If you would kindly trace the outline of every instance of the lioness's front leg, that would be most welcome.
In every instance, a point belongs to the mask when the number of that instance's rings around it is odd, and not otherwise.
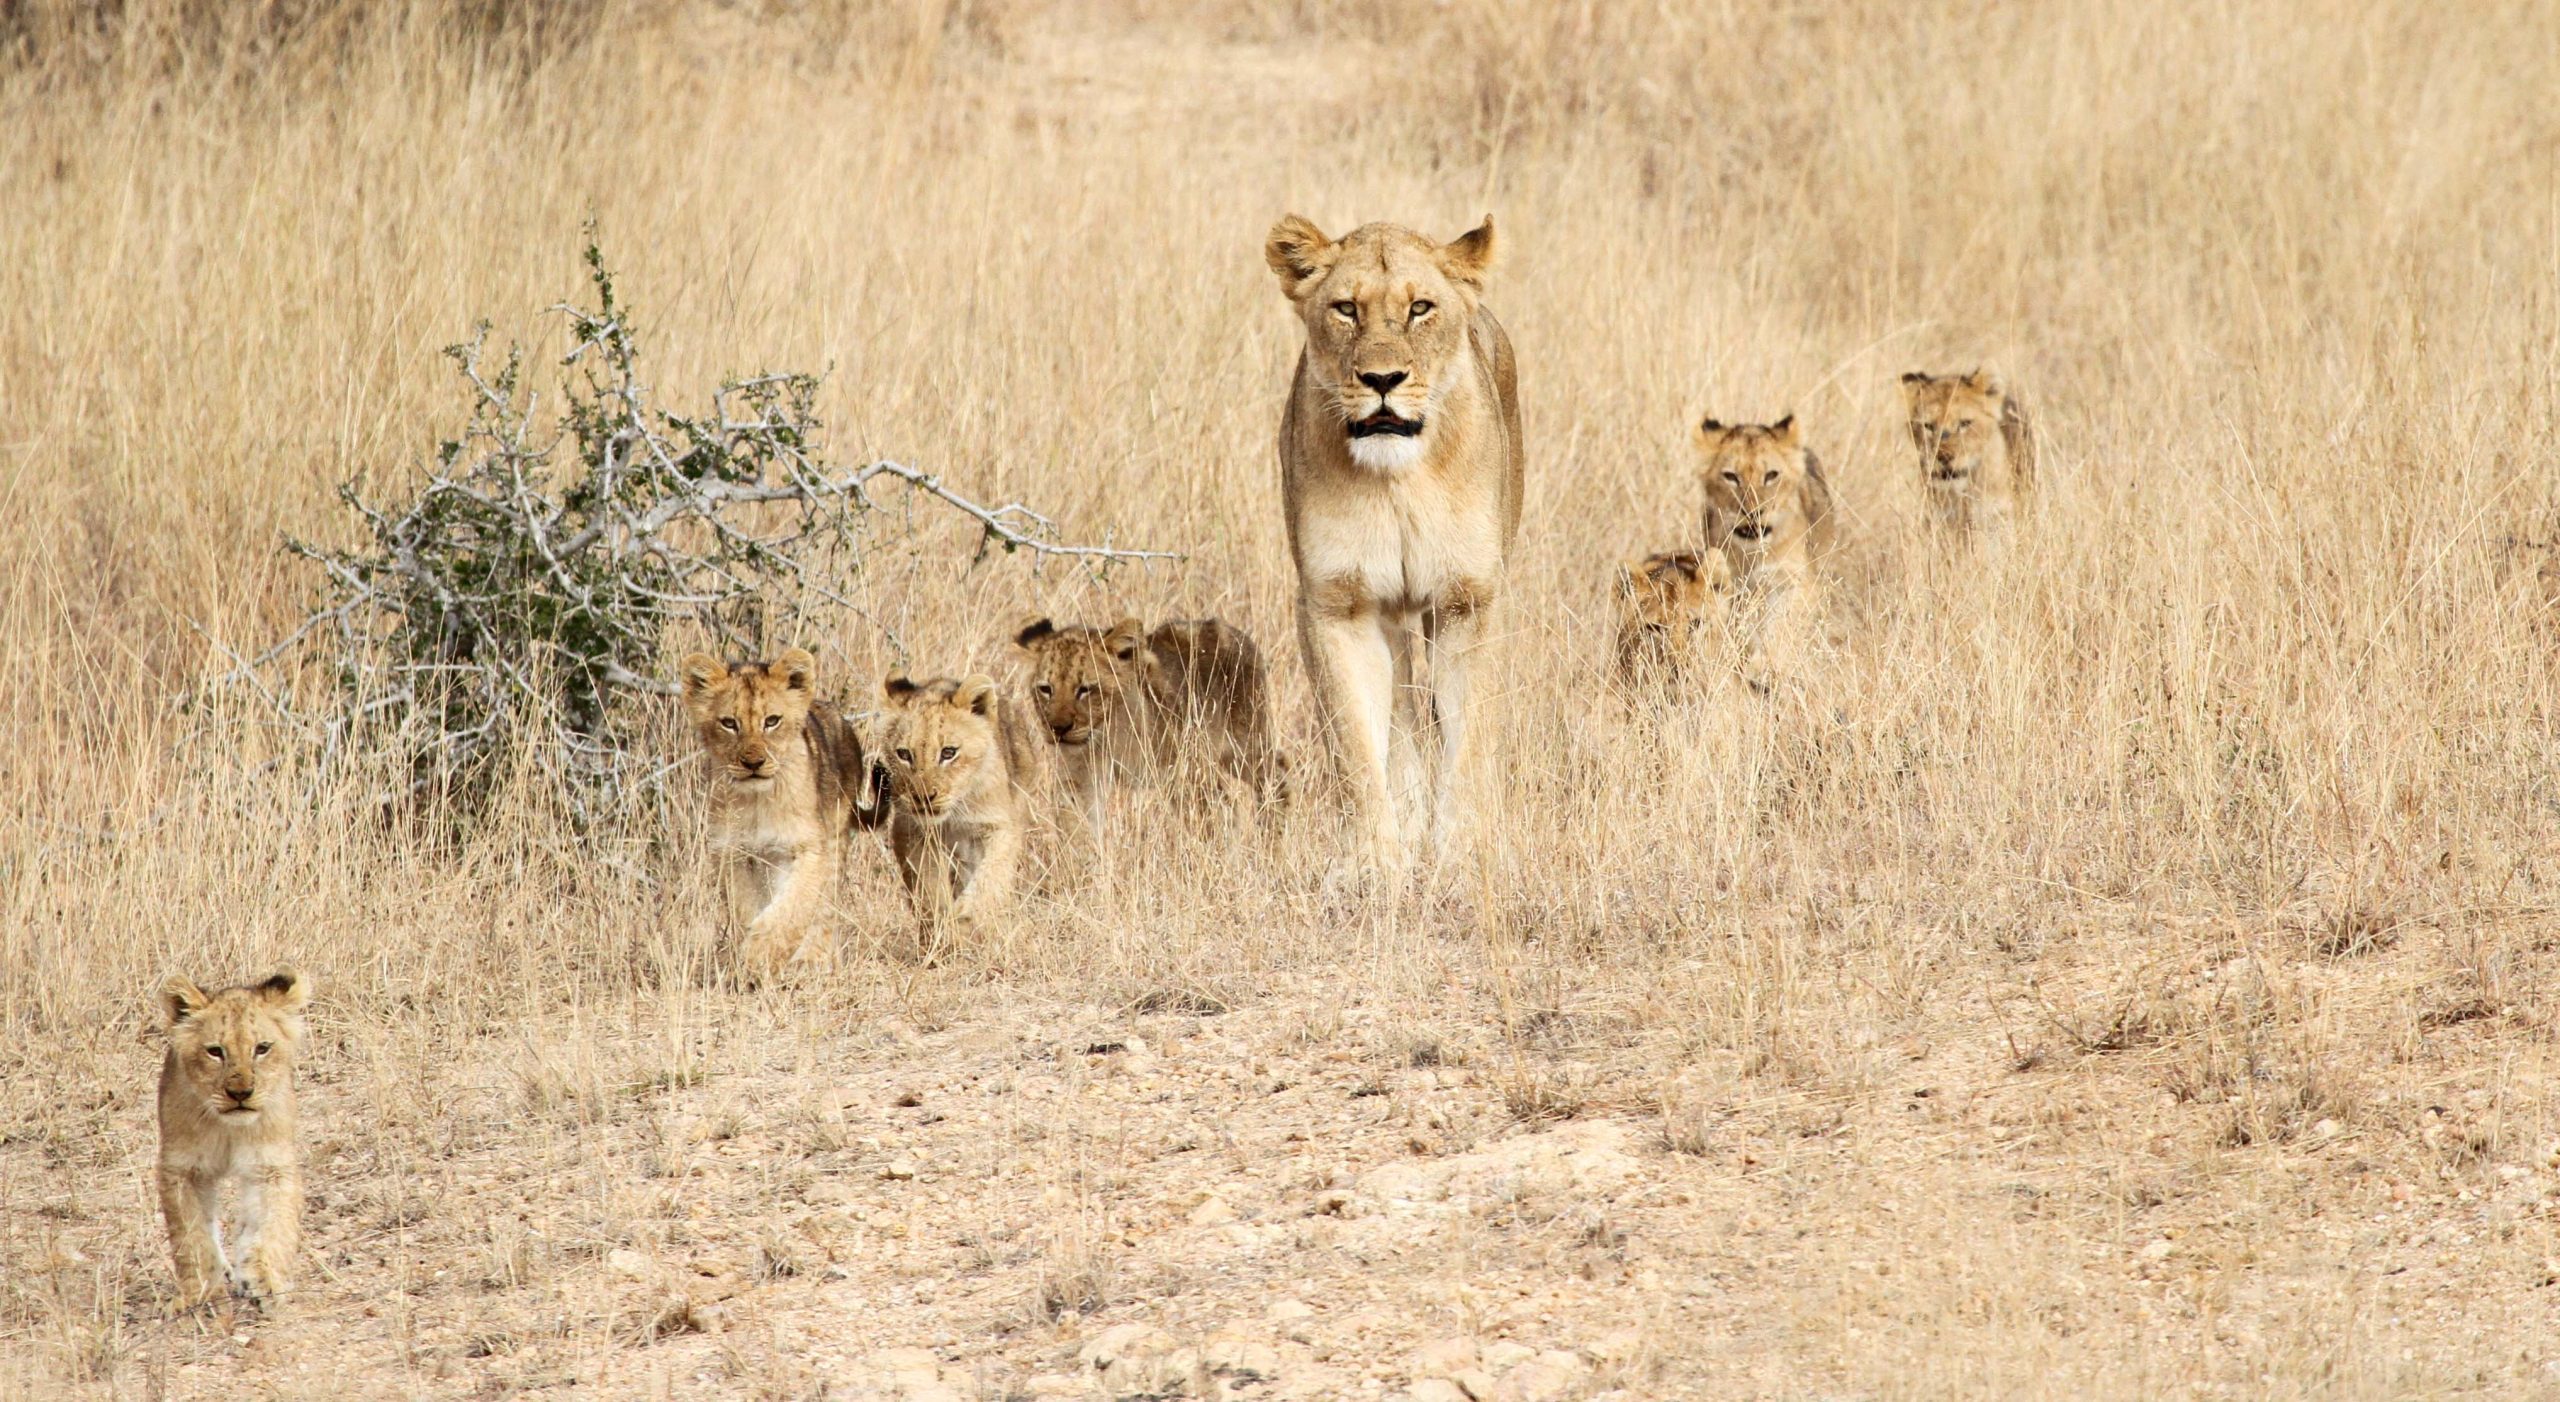
[[[1461,818],[1460,786],[1472,654],[1482,637],[1492,593],[1489,587],[1461,580],[1444,589],[1425,616],[1428,699],[1438,743],[1436,770],[1431,776],[1431,842],[1435,858],[1450,854]]]
[[[212,1182],[165,1166],[159,1172],[160,1193],[179,1287],[178,1306],[182,1310],[195,1308],[217,1294],[227,1269],[217,1237],[215,1189]]]
[[[1365,860],[1384,874],[1401,870],[1402,853],[1387,772],[1394,690],[1393,655],[1382,618],[1374,608],[1304,598],[1301,603],[1301,644],[1333,766],[1352,803],[1356,840],[1366,845]]]

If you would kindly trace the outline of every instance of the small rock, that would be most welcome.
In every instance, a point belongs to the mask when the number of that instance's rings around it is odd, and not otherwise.
[[[1484,1365],[1498,1374],[1535,1357],[1536,1351],[1514,1341],[1500,1340],[1484,1347],[1482,1354]]]
[[[1312,1317],[1315,1312],[1312,1307],[1302,1301],[1294,1299],[1283,1299],[1274,1302],[1265,1309],[1264,1316],[1266,1320],[1277,1323],[1299,1320]]]
[[[2176,1251],[2175,1243],[2165,1238],[2158,1238],[2145,1245],[2140,1252],[2142,1258],[2149,1261],[2158,1261],[2166,1259]]]
[[[1236,1209],[1222,1198],[1211,1196],[1195,1207],[1189,1216],[1190,1224],[1197,1227],[1211,1227],[1220,1226],[1236,1221],[1238,1216]]]
[[[1073,1376],[1058,1374],[1037,1374],[1026,1380],[1023,1387],[1034,1399],[1083,1396],[1089,1391],[1084,1380]]]
[[[908,1181],[917,1177],[917,1166],[913,1160],[905,1157],[899,1157],[892,1159],[879,1170],[879,1177],[885,1181]]]
[[[1505,1373],[1493,1390],[1489,1402],[1551,1402],[1566,1395],[1574,1386],[1577,1371],[1541,1360],[1521,1364]]]
[[[1111,1327],[1089,1340],[1079,1352],[1079,1358],[1086,1366],[1097,1369],[1107,1369],[1119,1363],[1168,1351],[1174,1342],[1164,1331],[1142,1323],[1128,1323]]]
[[[1440,1378],[1428,1378],[1412,1384],[1405,1394],[1409,1402],[1468,1402],[1468,1395],[1456,1383]]]
[[[649,1260],[639,1252],[626,1248],[618,1248],[608,1253],[606,1260],[607,1267],[617,1274],[632,1278],[640,1278],[649,1274]]]
[[[1480,1368],[1469,1368],[1458,1372],[1450,1379],[1467,1397],[1481,1402],[1493,1394],[1496,1384],[1492,1375]]]
[[[1417,1376],[1428,1378],[1447,1378],[1477,1366],[1479,1362],[1479,1351],[1473,1339],[1449,1338],[1428,1343],[1416,1349],[1410,1357],[1410,1370]]]

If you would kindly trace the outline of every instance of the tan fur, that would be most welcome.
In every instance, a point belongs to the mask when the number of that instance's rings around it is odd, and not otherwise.
[[[1734,583],[1737,635],[1758,664],[1776,669],[1792,666],[1819,618],[1822,599],[1821,565],[1832,546],[1836,529],[1833,502],[1818,459],[1804,444],[1792,414],[1770,425],[1727,425],[1709,417],[1693,433],[1702,493],[1701,529],[1706,546],[1724,554]]]
[[[1370,224],[1337,241],[1293,215],[1270,231],[1265,257],[1301,317],[1306,337],[1279,432],[1284,513],[1299,584],[1300,640],[1335,773],[1349,791],[1362,857],[1377,871],[1401,871],[1412,840],[1395,812],[1398,792],[1425,791],[1430,837],[1440,847],[1454,836],[1470,659],[1485,633],[1520,520],[1524,459],[1512,349],[1504,330],[1479,300],[1493,253],[1492,223],[1443,245],[1396,225]],[[1411,783],[1425,732],[1438,739],[1425,783]],[[1393,722],[1401,697],[1408,723]]]
[[[1060,624],[1039,616],[1017,628],[1013,641],[1029,663],[1029,706],[1057,753],[1068,790],[1090,826],[1099,831],[1109,791],[1121,782],[1142,782],[1177,765],[1187,751],[1197,750],[1271,802],[1285,799],[1285,779],[1273,735],[1267,679],[1258,648],[1245,632],[1216,618],[1167,622],[1148,633],[1134,617],[1107,628]]]
[[[712,780],[711,840],[725,879],[733,918],[745,931],[738,953],[746,970],[757,977],[771,977],[795,962],[823,959],[829,950],[822,936],[827,901],[841,874],[851,829],[876,825],[885,815],[872,762],[854,731],[833,708],[815,697],[815,658],[795,647],[769,662],[728,667],[706,654],[693,654],[681,666],[684,697]]]
[[[1023,794],[1017,786],[1015,767],[1033,763],[1034,741],[991,679],[984,676],[919,683],[895,675],[883,687],[891,708],[881,731],[892,797],[891,844],[928,945],[938,943],[949,930],[980,928],[1000,917],[1011,902],[1024,844]]]
[[[169,978],[158,999],[167,1024],[167,1047],[159,1085],[159,1190],[178,1280],[180,1308],[201,1305],[226,1285],[234,1294],[264,1298],[287,1292],[299,1246],[302,1187],[296,1140],[295,1066],[310,987],[292,971],[279,971],[249,985],[208,993],[184,978]],[[220,1225],[220,1197],[226,1186],[233,1191],[233,1234],[226,1244]]]
[[[1687,551],[1658,553],[1625,563],[1619,570],[1617,592],[1620,616],[1616,642],[1616,676],[1629,695],[1672,694],[1692,685],[1721,664],[1726,641],[1731,570],[1722,552]]]
[[[1963,375],[1906,374],[1902,377],[1910,435],[1918,452],[1932,526],[1996,543],[2004,539],[2019,517],[2033,505],[2036,483],[2036,437],[2023,400],[1991,374],[1979,369]]]

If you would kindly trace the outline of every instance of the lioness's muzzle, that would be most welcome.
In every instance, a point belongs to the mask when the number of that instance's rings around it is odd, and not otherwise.
[[[1381,436],[1411,437],[1418,435],[1424,427],[1422,419],[1403,419],[1391,411],[1381,410],[1363,418],[1352,420],[1348,426],[1348,435],[1354,439]]]

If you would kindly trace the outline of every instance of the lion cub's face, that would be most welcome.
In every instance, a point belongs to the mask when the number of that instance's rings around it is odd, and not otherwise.
[[[1071,748],[1089,743],[1118,710],[1132,689],[1141,686],[1152,659],[1139,620],[1127,617],[1107,630],[1083,625],[1058,626],[1044,616],[1026,622],[1016,633],[1014,643],[1026,656],[1031,666],[1030,698],[1041,725],[1057,744]]]
[[[1926,484],[1933,489],[1959,490],[2005,463],[2005,441],[2001,432],[2008,398],[1996,379],[1980,370],[1964,375],[1906,374],[1902,380],[1909,412],[1909,431],[1920,454]]]
[[[1434,407],[1464,370],[1469,323],[1493,254],[1491,221],[1446,245],[1389,223],[1364,225],[1337,242],[1294,214],[1273,227],[1265,256],[1305,323],[1307,364],[1319,382],[1329,388],[1352,461],[1373,470],[1390,472],[1415,465],[1425,456]]]
[[[1752,554],[1781,554],[1806,534],[1812,522],[1807,518],[1805,485],[1808,468],[1800,431],[1791,415],[1771,425],[1726,425],[1712,418],[1702,421],[1694,437],[1708,517],[1716,537],[1707,544]]]
[[[883,687],[892,709],[883,728],[887,767],[895,800],[928,819],[946,816],[993,766],[1002,766],[995,728],[1000,698],[992,679],[983,676],[918,683],[903,676],[891,676]]]
[[[814,657],[805,650],[793,647],[768,663],[747,663],[732,670],[706,654],[691,654],[681,665],[684,700],[713,773],[737,788],[756,792],[770,787],[778,776],[787,747],[798,744],[814,698]]]
[[[1655,554],[1625,563],[1620,572],[1619,595],[1624,633],[1656,636],[1682,644],[1709,622],[1723,617],[1732,578],[1730,564],[1720,552],[1685,551]]]
[[[210,994],[185,978],[170,978],[161,989],[161,1002],[168,1019],[169,1056],[179,1085],[199,1102],[206,1114],[224,1123],[252,1124],[281,1088],[290,1088],[302,1027],[301,1014],[308,1001],[308,984],[290,970],[276,972],[255,983]]]

